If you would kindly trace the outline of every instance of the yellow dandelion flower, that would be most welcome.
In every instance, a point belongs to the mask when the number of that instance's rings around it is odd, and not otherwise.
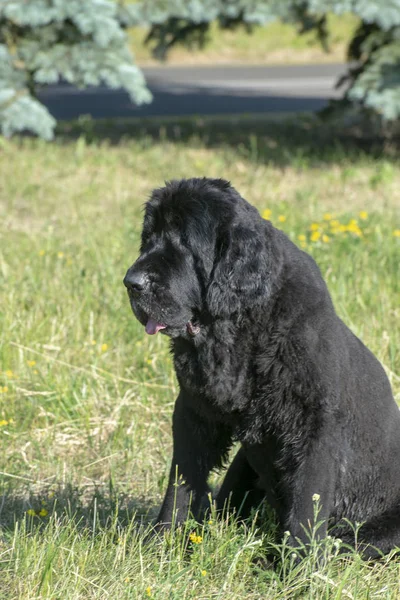
[[[64,257],[64,252],[60,251],[61,252],[58,252],[57,256],[59,257],[57,258],[61,258],[60,259]]]
[[[400,229],[397,229],[393,231],[393,236],[396,237],[400,237]]]
[[[340,226],[340,221],[336,220],[337,219],[332,219],[329,224],[332,228],[336,228]]]
[[[44,251],[46,250],[41,249],[39,252],[39,256],[44,256],[46,252]]]
[[[319,230],[320,226],[320,224],[314,222],[310,225],[310,229],[311,231],[315,231]]]
[[[338,228],[338,231],[343,233],[347,231],[347,226],[343,224],[340,224]]]
[[[103,343],[101,346],[101,351],[103,352],[107,351],[108,347],[108,344],[107,343]]]
[[[328,243],[330,240],[329,236],[325,234],[322,235],[322,240],[324,243]]]
[[[365,220],[367,220],[369,216],[367,211],[360,211],[359,214],[360,219]]]
[[[7,370],[6,369],[5,374],[8,378],[13,378],[14,376],[14,374],[12,370]]]
[[[263,219],[265,219],[269,220],[272,214],[272,210],[270,209],[265,209],[262,214]]]
[[[328,221],[332,220],[332,216],[333,217],[331,213],[326,213],[323,215],[323,219],[324,221]]]
[[[302,234],[299,234],[297,237],[298,240],[302,242],[306,241],[306,235]]]
[[[0,427],[8,425],[8,421],[4,419],[2,420],[0,420]]]
[[[316,242],[320,239],[321,235],[322,234],[318,231],[313,231],[313,232],[310,237],[310,239],[312,242]]]
[[[146,593],[148,597],[151,597],[151,588],[149,585],[146,589]]]
[[[34,360],[28,360],[27,363],[28,366],[31,367],[35,366],[36,365],[36,361]]]
[[[43,508],[38,512],[39,516],[44,517],[48,515],[48,511],[44,508]]]
[[[283,223],[286,221],[287,217],[284,215],[279,215],[278,218],[279,222]]]
[[[206,570],[202,570],[201,573],[201,574],[203,577],[207,575],[207,571]]]
[[[190,541],[196,544],[201,544],[203,540],[202,536],[198,536],[194,533],[191,533],[189,537]]]
[[[29,509],[25,512],[30,516],[36,516],[36,513],[34,509]]]
[[[362,234],[362,232],[358,225],[356,220],[352,219],[347,226],[346,230],[351,233],[356,234],[354,235],[361,236]]]

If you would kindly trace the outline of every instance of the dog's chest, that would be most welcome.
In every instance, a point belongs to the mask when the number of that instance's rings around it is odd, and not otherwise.
[[[232,413],[244,408],[251,394],[251,377],[249,373],[249,367],[251,351],[244,343],[240,349],[236,344],[229,344],[225,341],[213,340],[213,342],[204,343],[196,347],[192,345],[179,345],[174,348],[174,364],[180,386],[190,393],[206,399],[223,413]]]

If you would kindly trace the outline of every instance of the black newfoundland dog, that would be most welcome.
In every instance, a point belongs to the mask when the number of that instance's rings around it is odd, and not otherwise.
[[[275,509],[282,531],[291,531],[290,545],[307,544],[307,530],[313,520],[313,495],[318,494],[321,508],[320,538],[328,531],[351,544],[355,536],[349,523],[364,522],[358,537],[367,558],[400,546],[400,413],[394,401],[388,380],[378,360],[336,315],[327,287],[314,260],[295,246],[282,232],[276,229],[222,179],[191,179],[169,182],[164,188],[155,190],[146,206],[140,255],[124,278],[134,313],[149,334],[163,333],[170,337],[180,391],[173,414],[173,455],[169,483],[158,519],[159,528],[185,520],[189,510],[198,518],[208,491],[207,479],[211,470],[222,465],[234,440],[242,444],[227,472],[215,502],[220,509],[228,503],[243,519],[264,499]]]

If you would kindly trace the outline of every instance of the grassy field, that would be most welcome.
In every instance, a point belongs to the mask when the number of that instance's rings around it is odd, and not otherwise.
[[[153,188],[172,178],[207,175],[228,178],[249,201],[315,257],[329,286],[339,315],[381,360],[392,383],[396,399],[400,402],[399,262],[400,258],[400,173],[395,153],[378,149],[364,150],[294,123],[284,125],[230,120],[222,125],[201,121],[123,128],[125,135],[118,140],[118,128],[108,140],[106,129],[86,127],[84,136],[63,135],[52,145],[31,139],[0,142],[0,520],[0,599],[210,599],[363,599],[399,597],[400,565],[397,559],[363,563],[356,553],[339,559],[336,546],[329,539],[324,549],[330,559],[318,570],[314,552],[295,568],[285,545],[275,545],[268,528],[258,526],[257,521],[239,528],[234,521],[213,517],[200,527],[192,523],[171,538],[144,543],[144,533],[156,512],[165,488],[171,450],[170,418],[177,390],[166,338],[159,336],[148,337],[132,316],[121,278],[137,255],[143,203]],[[271,547],[282,559],[274,570],[259,566]],[[222,475],[213,474],[213,485]]]
[[[359,22],[355,16],[348,14],[343,16],[329,15],[328,20],[329,42],[329,52],[323,49],[314,31],[299,35],[298,29],[295,25],[282,23],[277,21],[264,27],[255,26],[249,34],[243,26],[230,30],[220,30],[215,23],[211,25],[205,46],[201,48],[193,46],[190,51],[179,45],[173,48],[169,53],[167,58],[168,64],[222,64],[226,63],[273,64],[280,64],[344,62],[349,41],[351,40]],[[159,64],[151,56],[151,45],[144,44],[147,33],[147,29],[138,27],[128,31],[132,49],[139,64]]]

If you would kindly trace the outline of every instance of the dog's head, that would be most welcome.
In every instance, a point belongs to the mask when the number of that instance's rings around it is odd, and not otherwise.
[[[265,224],[256,209],[249,204],[224,180],[203,178],[168,182],[164,188],[155,190],[146,205],[139,258],[128,270],[124,280],[134,314],[145,327],[147,333],[154,334],[160,331],[174,337],[196,335],[200,330],[202,323],[218,317],[227,318],[253,305],[268,294],[269,284],[269,265]]]

